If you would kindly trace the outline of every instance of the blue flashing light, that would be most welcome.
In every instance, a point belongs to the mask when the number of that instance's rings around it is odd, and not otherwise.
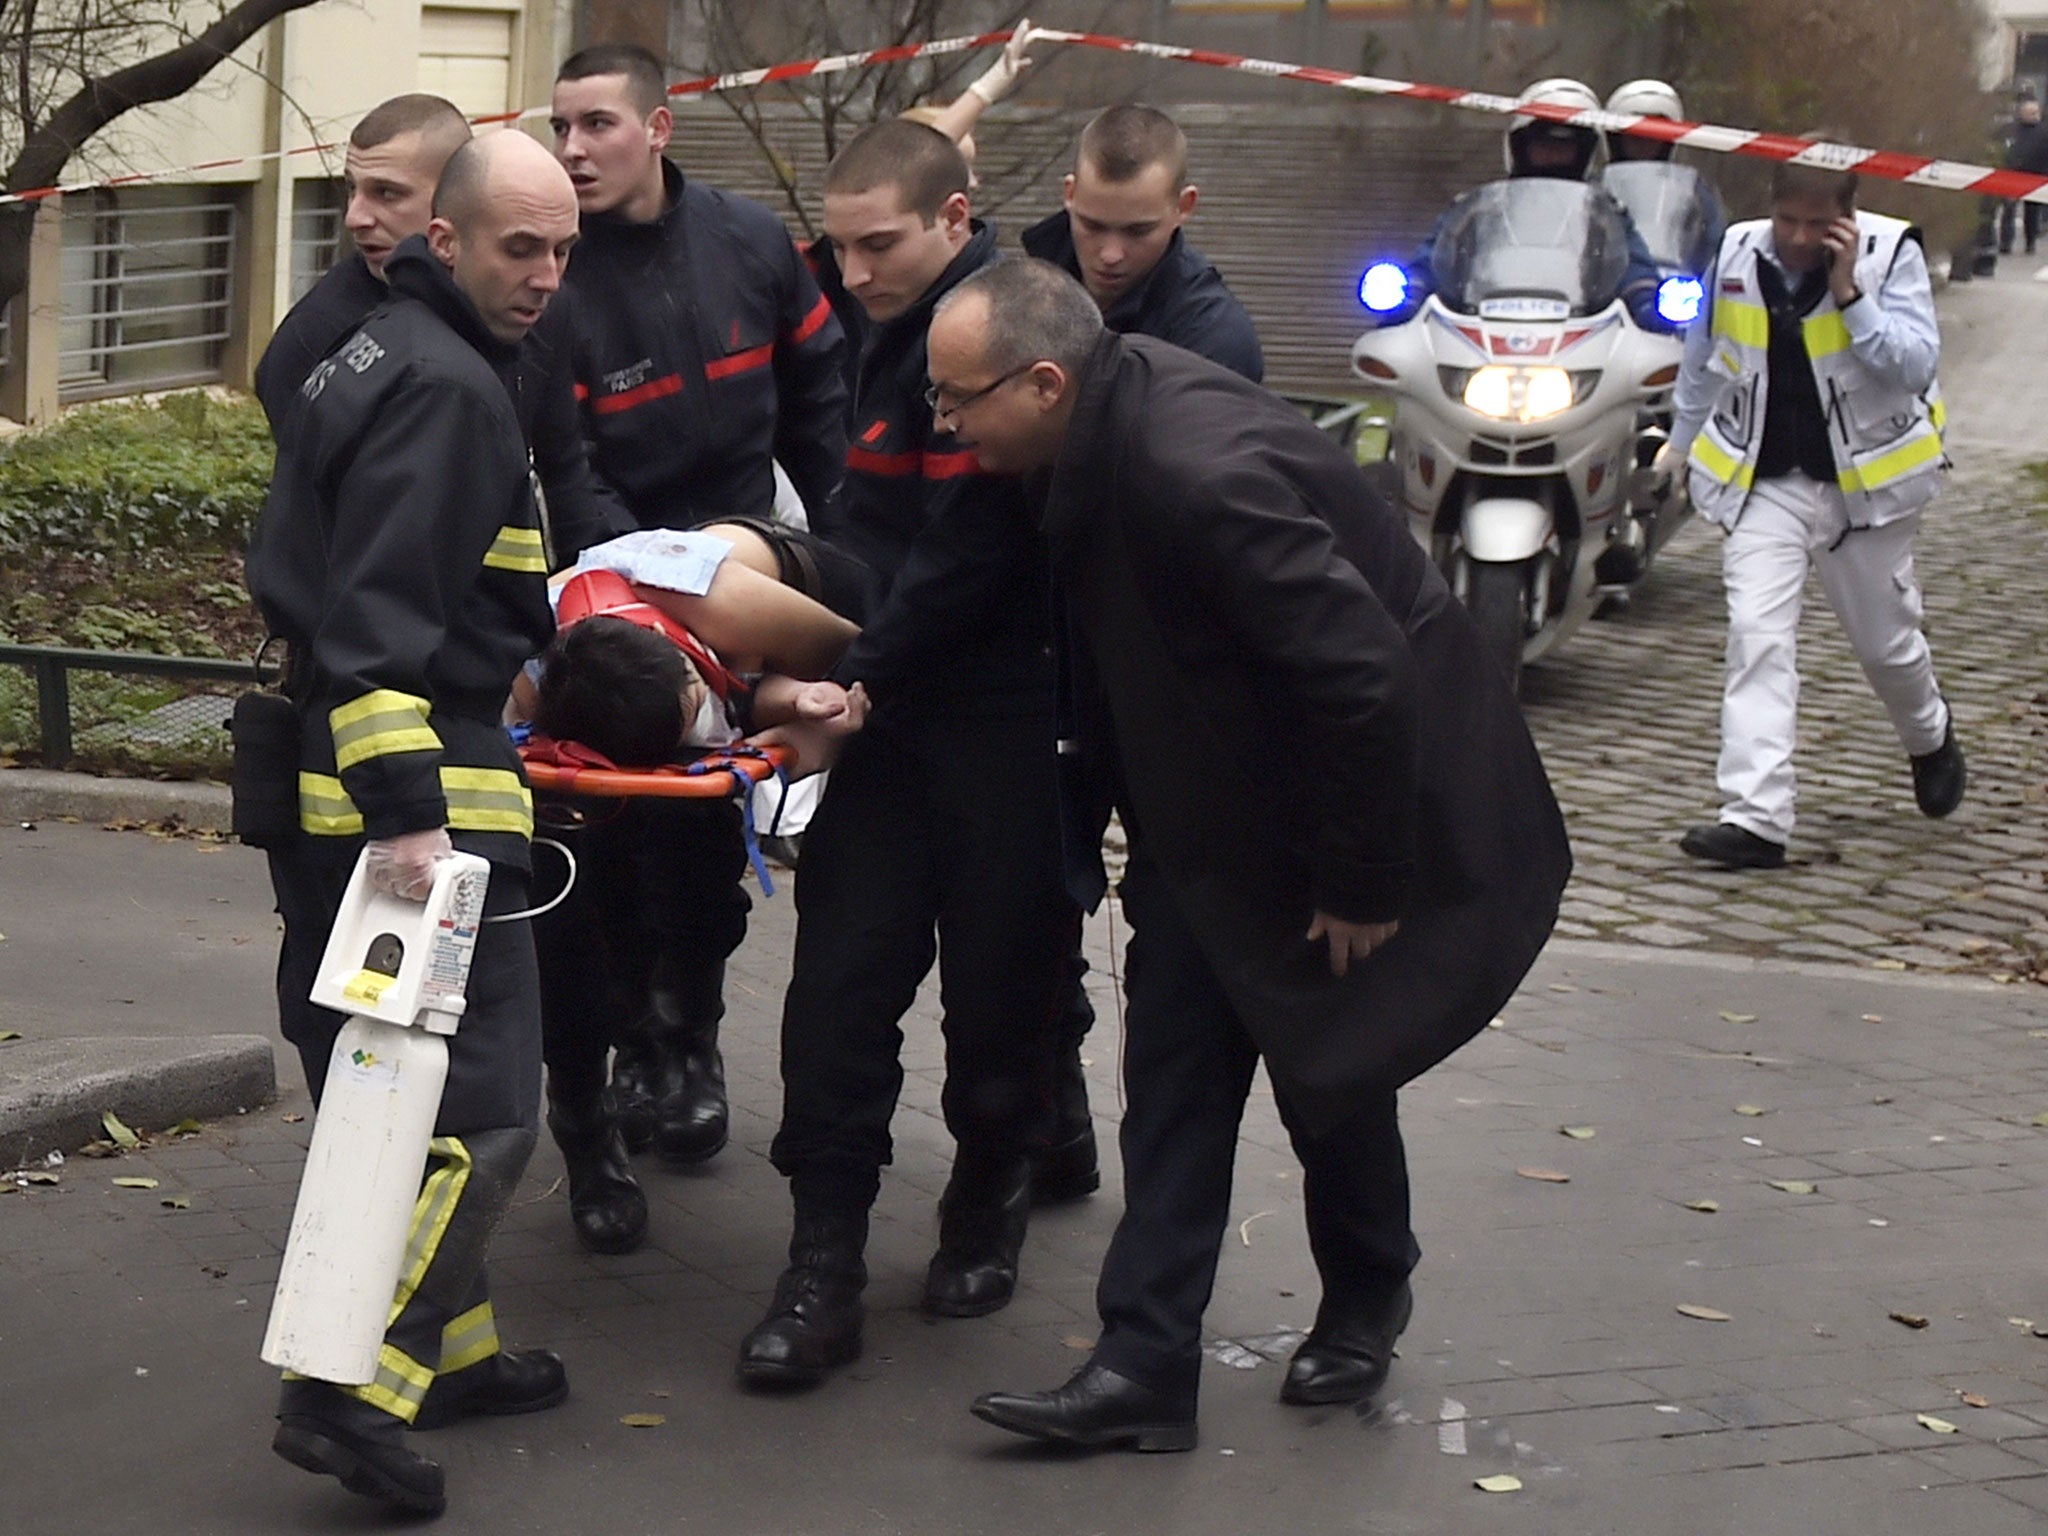
[[[1656,297],[1657,312],[1666,322],[1676,327],[1687,326],[1699,317],[1705,291],[1699,279],[1689,276],[1674,276],[1664,279],[1658,286]]]
[[[1384,314],[1401,308],[1407,301],[1410,279],[1404,268],[1395,262],[1377,262],[1366,269],[1359,283],[1358,294],[1363,306],[1376,314]]]

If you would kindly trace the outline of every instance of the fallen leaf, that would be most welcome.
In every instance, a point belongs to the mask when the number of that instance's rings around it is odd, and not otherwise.
[[[180,1210],[190,1209],[190,1197],[182,1195],[165,1197],[160,1201],[161,1205],[169,1209]]]
[[[1524,1166],[1514,1169],[1519,1177],[1540,1182],[1561,1184],[1570,1182],[1570,1176],[1563,1172],[1551,1169]]]
[[[1751,1117],[1761,1117],[1771,1112],[1765,1107],[1752,1104],[1738,1104],[1733,1111],[1739,1115]]]
[[[621,1416],[619,1422],[626,1427],[639,1428],[657,1427],[665,1424],[667,1420],[665,1414],[646,1412],[636,1412]]]
[[[52,1171],[40,1170],[31,1170],[14,1175],[21,1184],[31,1184],[44,1186],[57,1185],[60,1181],[60,1175]]]
[[[2034,1326],[2033,1320],[2020,1317],[2009,1317],[2005,1320],[2012,1326],[2023,1331],[2031,1331]]]
[[[1699,1304],[1684,1303],[1677,1305],[1676,1311],[1682,1315],[1698,1320],[1719,1322],[1732,1320],[1732,1316],[1724,1311]]]
[[[20,1032],[12,1029],[0,1030],[0,1042],[19,1040],[23,1037]]]
[[[1914,1313],[1895,1311],[1887,1314],[1890,1319],[1914,1330],[1923,1330],[1929,1327],[1929,1317]]]
[[[187,1117],[169,1128],[169,1134],[182,1136],[200,1133],[204,1128],[203,1122],[195,1118]]]
[[[2048,1110],[2032,1116],[2028,1124],[2035,1127],[2048,1127]]]
[[[1568,1125],[1559,1127],[1562,1135],[1575,1140],[1589,1140],[1594,1138],[1596,1134],[1596,1128],[1589,1126],[1572,1126]]]
[[[1718,1014],[1722,1020],[1731,1024],[1744,1024],[1758,1021],[1758,1016],[1754,1014],[1723,1010]]]
[[[1920,1425],[1937,1434],[1953,1434],[1957,1432],[1956,1426],[1949,1421],[1927,1414],[1917,1414],[1916,1419]]]
[[[113,1111],[109,1110],[102,1113],[101,1122],[110,1140],[123,1149],[132,1150],[140,1146],[140,1138]]]
[[[1572,994],[1578,991],[1577,987],[1569,984],[1559,983],[1549,984],[1548,990],[1554,993]]]
[[[1961,1401],[1967,1406],[1974,1408],[1987,1408],[1991,1406],[1989,1398],[1982,1394],[1971,1392],[1963,1392],[1959,1394]]]
[[[1716,1213],[1721,1209],[1718,1202],[1711,1199],[1702,1199],[1686,1203],[1686,1208],[1696,1212],[1711,1214]]]
[[[1062,1341],[1063,1347],[1079,1352],[1088,1352],[1093,1350],[1095,1343],[1093,1339],[1077,1336],[1066,1336]]]
[[[1883,1022],[1883,1016],[1875,1013],[1868,1013],[1861,1015],[1862,1022],[1878,1023]]]
[[[281,1116],[283,1123],[299,1123],[303,1121],[305,1117],[301,1114],[295,1113],[286,1113]]]
[[[1502,1016],[1496,1016],[1489,1021],[1488,1027],[1494,1029],[1504,1029],[1506,1021]]]
[[[1504,1493],[1522,1490],[1523,1484],[1519,1478],[1511,1474],[1497,1474],[1475,1479],[1474,1486],[1479,1490],[1491,1493]]]
[[[152,1189],[158,1187],[160,1181],[154,1177],[129,1176],[115,1178],[110,1182],[117,1187],[139,1189]]]
[[[1764,1144],[1760,1138],[1753,1136],[1744,1136],[1740,1139],[1743,1144],[1753,1147],[1761,1148]]]
[[[1797,1180],[1771,1180],[1767,1183],[1772,1188],[1788,1194],[1805,1195],[1817,1193],[1817,1186],[1809,1181]]]
[[[1872,961],[1872,968],[1888,971],[1903,971],[1907,969],[1906,963],[1901,960],[1885,958]]]

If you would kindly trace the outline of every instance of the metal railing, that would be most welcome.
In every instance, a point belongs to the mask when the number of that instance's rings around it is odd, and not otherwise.
[[[181,657],[52,646],[0,643],[0,663],[26,667],[35,679],[42,765],[49,768],[65,768],[74,756],[69,672],[76,670],[255,685],[260,681],[257,664],[252,660]]]

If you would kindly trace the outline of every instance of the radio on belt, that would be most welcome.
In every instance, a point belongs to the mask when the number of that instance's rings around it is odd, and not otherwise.
[[[439,862],[424,904],[372,890],[362,857],[353,871],[310,995],[313,1003],[350,1014],[333,1048],[261,1355],[265,1361],[313,1378],[350,1385],[374,1381],[447,1073],[447,1037],[457,1031],[488,883],[488,863],[460,852]]]

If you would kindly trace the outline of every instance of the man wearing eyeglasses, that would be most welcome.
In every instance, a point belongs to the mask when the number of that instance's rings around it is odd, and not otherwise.
[[[860,1353],[867,1221],[891,1147],[889,1128],[902,1078],[900,1021],[936,958],[941,973],[946,1057],[943,1114],[958,1144],[923,1304],[936,1317],[982,1316],[1011,1300],[1032,1192],[1028,1148],[1050,1105],[1053,1024],[1066,991],[1076,918],[1060,873],[1046,569],[1019,480],[986,474],[954,436],[1005,384],[971,394],[927,393],[925,334],[935,303],[961,280],[997,260],[994,230],[971,218],[966,161],[941,132],[897,119],[868,128],[835,158],[824,185],[825,227],[848,294],[871,322],[860,361],[844,483],[813,526],[878,573],[869,621],[832,676],[864,684],[875,705],[865,728],[840,758],[806,837],[796,890],[799,930],[783,1020],[784,1115],[770,1157],[791,1182],[795,1221],[789,1261],[767,1315],[741,1344],[739,1375],[753,1385],[811,1384]]]

